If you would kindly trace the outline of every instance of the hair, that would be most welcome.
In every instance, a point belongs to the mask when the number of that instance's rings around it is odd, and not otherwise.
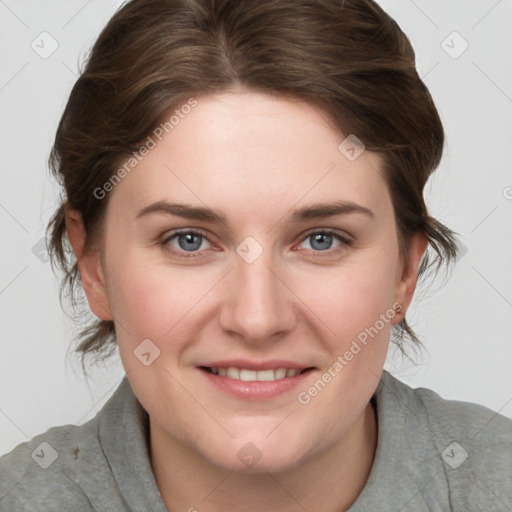
[[[295,98],[320,108],[344,135],[355,134],[370,151],[380,152],[384,176],[393,203],[401,258],[407,258],[411,236],[420,231],[429,242],[418,270],[418,278],[456,259],[458,249],[454,232],[429,215],[423,196],[424,185],[441,161],[445,131],[430,93],[417,73],[413,47],[397,23],[372,0],[138,0],[133,0],[122,5],[104,28],[89,53],[85,66],[72,90],[58,127],[49,159],[50,169],[65,193],[47,228],[48,249],[54,271],[57,266],[62,273],[59,300],[66,296],[76,307],[78,291],[83,291],[77,262],[66,234],[65,209],[69,208],[80,212],[86,235],[85,249],[89,251],[101,237],[109,196],[102,200],[93,192],[111,179],[120,164],[141,148],[141,143],[158,125],[168,109],[195,95],[223,92],[239,87],[274,95]],[[116,345],[114,321],[94,319],[78,334],[76,352],[81,353],[83,369],[85,355],[95,355],[98,362],[114,352]],[[393,329],[392,340],[405,355],[403,337],[408,337],[416,347],[421,347],[420,341],[404,317]]]

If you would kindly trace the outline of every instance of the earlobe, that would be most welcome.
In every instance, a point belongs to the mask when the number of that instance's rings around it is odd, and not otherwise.
[[[81,279],[84,291],[86,295],[90,309],[97,317],[103,320],[113,320],[113,316],[110,308],[104,274],[99,250],[86,250],[85,245],[86,239],[86,235],[80,212],[66,208],[65,213],[66,226],[67,234],[77,260]]]
[[[402,320],[412,300],[414,292],[416,287],[418,270],[421,259],[428,245],[428,241],[422,233],[418,232],[412,238],[410,242],[408,259],[403,263],[400,278],[396,285],[395,298],[395,302],[401,305],[400,313],[396,317],[392,323],[393,324],[397,323]]]

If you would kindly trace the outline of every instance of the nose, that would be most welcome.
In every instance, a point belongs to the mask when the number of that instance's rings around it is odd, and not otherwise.
[[[236,255],[234,267],[225,280],[226,292],[220,316],[221,327],[228,332],[237,334],[242,341],[251,344],[262,343],[266,341],[275,342],[277,336],[282,336],[293,329],[297,321],[297,304],[298,300],[286,282],[285,275],[282,266],[276,266],[269,251],[264,251],[256,260],[249,263]]]

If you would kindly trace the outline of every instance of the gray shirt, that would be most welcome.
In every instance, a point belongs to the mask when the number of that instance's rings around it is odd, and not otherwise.
[[[375,459],[366,486],[348,512],[371,512],[512,511],[512,421],[483,406],[465,402],[445,400],[433,391],[423,388],[413,389],[384,370],[373,399],[378,418],[378,441]],[[148,452],[148,416],[134,395],[125,376],[114,394],[93,419],[80,426],[67,425],[54,427],[15,448],[0,459],[0,511],[76,512],[95,511],[107,512],[136,511],[167,512],[152,472]],[[190,506],[200,511],[206,508],[199,502]]]

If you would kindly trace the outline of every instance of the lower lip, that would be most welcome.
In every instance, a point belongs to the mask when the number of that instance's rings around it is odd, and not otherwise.
[[[273,398],[286,392],[301,384],[307,379],[314,370],[309,370],[293,377],[287,377],[271,381],[243,381],[223,376],[213,374],[199,368],[196,369],[203,375],[215,386],[222,391],[239,398],[247,400],[257,400]]]

